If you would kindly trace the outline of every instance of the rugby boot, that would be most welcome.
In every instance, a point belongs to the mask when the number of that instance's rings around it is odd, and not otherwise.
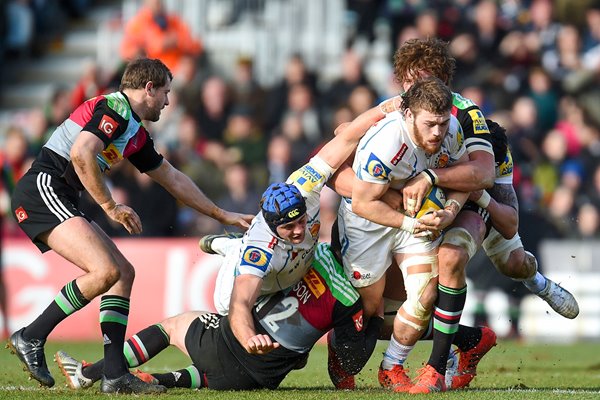
[[[155,385],[159,385],[159,380],[152,375],[152,374],[144,372],[138,369],[137,369],[131,373],[144,382]]]
[[[336,389],[353,390],[356,388],[355,380],[354,376],[346,372],[342,366],[340,361],[336,353],[331,344],[331,338],[333,334],[333,329],[327,335],[328,357],[328,370],[330,378]]]
[[[100,389],[102,393],[140,394],[163,393],[168,389],[165,386],[147,383],[130,373],[127,373],[115,379],[109,379],[104,376],[102,377]]]
[[[562,316],[569,319],[574,319],[579,313],[579,309],[577,301],[571,293],[546,277],[546,287],[536,295],[538,296],[549,304],[553,310]]]
[[[26,340],[23,336],[24,327],[12,334],[6,348],[10,348],[12,353],[17,355],[19,359],[24,365],[24,371],[29,372],[30,377],[38,381],[42,386],[51,387],[55,384],[55,380],[49,372],[44,353],[44,348],[45,340],[37,339],[32,339]]]
[[[211,235],[207,235],[203,237],[199,240],[199,246],[202,251],[208,254],[214,254],[225,255],[225,251],[222,249],[213,248],[213,243],[214,239],[220,238],[227,239],[237,239],[243,237],[243,233],[233,232],[231,233],[219,234]]]
[[[408,370],[405,370],[402,365],[396,365],[390,370],[385,369],[380,365],[378,373],[378,378],[380,385],[384,388],[392,390],[396,392],[408,392],[412,385],[411,381],[407,374]]]
[[[83,368],[91,364],[82,360],[81,362],[75,359],[65,352],[61,350],[55,353],[54,359],[62,373],[66,379],[67,386],[75,390],[84,389],[93,386],[94,382],[93,380],[84,376],[82,372]]]
[[[418,371],[418,375],[409,391],[410,394],[425,394],[439,392],[445,392],[447,388],[445,381],[445,376],[441,374],[431,365],[427,365]]]
[[[481,338],[475,347],[466,351],[456,350],[459,355],[458,369],[452,379],[452,389],[459,389],[467,387],[477,374],[476,369],[478,364],[484,355],[491,350],[492,347],[496,346],[496,335],[493,330],[487,327],[481,327],[482,334]]]

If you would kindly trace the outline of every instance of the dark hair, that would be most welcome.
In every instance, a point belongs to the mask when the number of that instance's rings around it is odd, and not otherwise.
[[[493,148],[495,163],[500,164],[505,160],[508,149],[508,139],[506,133],[506,129],[500,125],[496,122],[486,118],[486,122],[490,132],[491,142]]]
[[[402,111],[409,109],[415,114],[419,111],[423,110],[431,112],[439,115],[450,111],[453,103],[453,95],[449,88],[439,79],[435,77],[427,77],[429,78],[419,79],[413,84],[409,90],[402,95]]]
[[[167,66],[161,61],[157,59],[140,58],[130,62],[127,66],[122,76],[119,90],[132,89],[140,89],[144,88],[147,82],[152,82],[155,88],[164,86],[173,79],[173,75]]]
[[[447,85],[449,85],[454,75],[456,67],[456,62],[450,53],[448,43],[436,38],[429,38],[425,39],[410,39],[403,43],[397,50],[394,55],[394,74],[396,79],[400,82],[411,79],[417,79],[419,71],[426,71],[432,75],[440,79]]]

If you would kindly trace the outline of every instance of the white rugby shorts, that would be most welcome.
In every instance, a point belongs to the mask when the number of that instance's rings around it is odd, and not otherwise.
[[[342,202],[338,210],[338,223],[344,270],[347,277],[354,287],[367,287],[378,281],[385,273],[387,269],[391,264],[393,254],[406,253],[422,254],[432,251],[440,244],[441,238],[431,241],[421,238],[415,237],[409,233],[396,228],[387,227],[372,222],[355,214],[350,210],[350,206]]]

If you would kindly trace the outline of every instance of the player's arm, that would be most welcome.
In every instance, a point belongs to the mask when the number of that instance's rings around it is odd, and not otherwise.
[[[384,184],[374,183],[356,179],[352,192],[352,211],[356,214],[378,224],[390,227],[399,228],[408,232],[413,233],[417,232],[419,228],[419,224],[417,220],[411,217],[405,215],[394,209],[388,204],[381,199],[389,187],[389,183]]]
[[[364,112],[358,116],[350,123],[339,126],[336,130],[334,138],[327,143],[317,154],[321,158],[332,168],[337,169],[346,161],[356,148],[359,141],[369,128],[383,118],[389,112],[400,106],[401,98],[399,95],[384,102],[383,103]]]
[[[100,205],[108,216],[113,220],[120,223],[131,234],[139,234],[142,230],[141,220],[134,210],[125,205],[116,203],[113,199],[102,172],[96,160],[97,155],[104,149],[105,145],[103,141],[96,135],[87,131],[82,131],[77,137],[71,149],[70,154],[71,160],[75,171],[79,179],[86,190],[94,200],[94,201]]]
[[[279,343],[272,341],[269,335],[261,334],[256,334],[252,313],[252,309],[259,295],[262,284],[262,278],[258,276],[250,274],[240,274],[235,279],[231,297],[228,318],[229,318],[232,331],[236,338],[249,354],[265,354],[280,346]]]
[[[153,170],[146,172],[151,178],[161,185],[172,195],[179,201],[201,213],[210,216],[225,225],[232,225],[247,229],[254,216],[253,215],[241,214],[224,210],[215,205],[194,183],[189,177],[171,165],[167,160],[163,160],[159,167]]]
[[[466,192],[489,188],[493,186],[495,177],[495,165],[493,153],[482,150],[478,150],[470,153],[467,161],[449,167],[432,169],[431,171],[437,176],[436,184],[441,187]],[[422,175],[421,178],[426,178]]]
[[[464,135],[466,148],[469,155],[468,162],[458,165],[454,165],[446,169],[442,168],[432,170],[437,177],[436,185],[446,188],[466,192],[471,192],[477,190],[490,188],[494,185],[495,175],[495,167],[494,154],[490,139],[490,131],[485,118],[479,107],[467,99],[463,98],[469,105],[464,109],[458,111],[457,117]]]
[[[472,194],[471,199],[489,212],[492,225],[505,239],[510,239],[517,234],[519,221],[518,212],[518,200],[514,188],[512,184],[495,184],[494,187],[487,192],[481,191]]]

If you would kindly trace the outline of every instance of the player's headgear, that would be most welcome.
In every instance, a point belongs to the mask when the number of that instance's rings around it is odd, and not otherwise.
[[[291,222],[303,216],[306,212],[306,203],[298,188],[293,185],[285,183],[272,183],[265,191],[262,196],[260,203],[262,213],[265,220],[270,229],[275,233],[277,226]]]

